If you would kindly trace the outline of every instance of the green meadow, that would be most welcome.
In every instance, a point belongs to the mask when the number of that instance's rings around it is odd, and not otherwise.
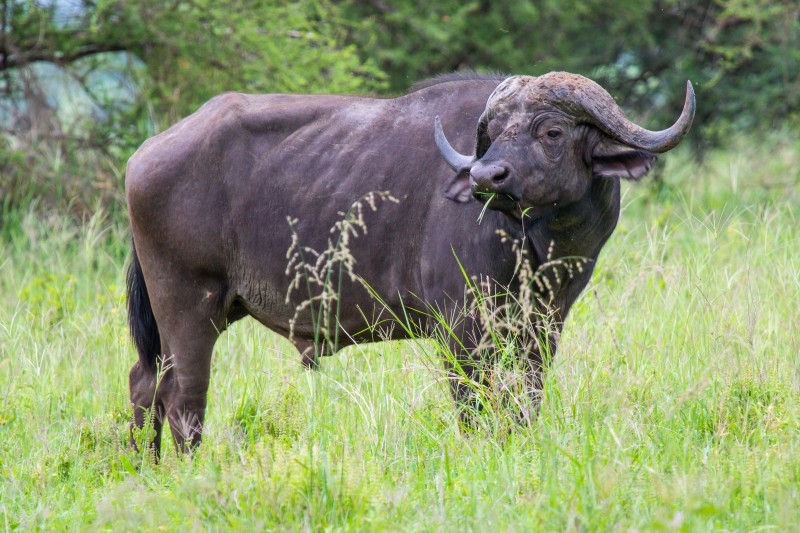
[[[592,282],[573,308],[545,384],[540,414],[530,426],[494,432],[491,419],[472,431],[460,430],[442,366],[429,342],[415,341],[357,345],[323,361],[318,371],[304,370],[291,344],[248,318],[233,325],[216,346],[204,442],[191,459],[177,457],[167,435],[161,464],[128,448],[128,370],[137,358],[127,331],[124,286],[130,239],[124,217],[99,213],[79,224],[67,215],[33,207],[5,215],[0,248],[0,529],[63,531],[311,530],[394,531],[787,531],[800,529],[800,140],[785,131],[757,142],[743,137],[697,161],[687,148],[663,156],[657,177],[624,186],[621,223],[603,251]]]

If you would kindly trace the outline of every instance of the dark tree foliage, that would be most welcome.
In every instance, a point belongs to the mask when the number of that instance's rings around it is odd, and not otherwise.
[[[212,0],[0,0],[0,189],[5,211],[41,197],[47,205],[57,200],[80,213],[93,209],[92,201],[120,206],[125,159],[143,140],[197,109],[206,100],[223,91],[264,92],[330,92],[363,93],[382,89],[384,75],[345,40],[350,22],[341,18],[336,7],[325,1],[278,2],[273,0],[233,0],[225,3]]]
[[[518,0],[507,2],[441,0],[424,4],[408,0],[231,0],[0,0],[0,226],[4,212],[35,201],[44,205],[61,204],[83,213],[96,205],[122,206],[122,182],[126,158],[143,140],[190,113],[211,96],[227,90],[251,92],[306,92],[399,94],[426,77],[467,69],[536,75],[553,70],[565,70],[587,75],[604,85],[636,120],[654,129],[666,126],[681,109],[685,79],[693,81],[698,96],[698,113],[691,141],[698,147],[721,142],[732,132],[746,132],[798,121],[800,93],[800,4],[793,0]]]
[[[792,0],[623,0],[615,3],[604,0],[522,0],[507,2],[443,0],[420,7],[418,2],[378,0],[354,1],[343,1],[346,15],[369,29],[352,35],[366,56],[375,60],[388,75],[390,91],[401,92],[417,79],[453,70],[476,69],[536,75],[553,70],[566,70],[589,76],[603,84],[628,109],[632,109],[655,128],[667,123],[682,106],[684,81],[688,78],[694,83],[699,101],[695,140],[718,140],[733,128],[769,127],[800,109],[800,5]]]

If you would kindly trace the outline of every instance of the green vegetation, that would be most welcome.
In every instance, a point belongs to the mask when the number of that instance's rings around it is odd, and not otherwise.
[[[492,432],[493,420],[469,435],[459,432],[441,364],[427,342],[356,346],[323,361],[319,372],[305,371],[291,345],[249,319],[235,324],[217,345],[205,442],[193,460],[179,460],[167,447],[162,465],[155,466],[127,448],[127,371],[136,357],[126,332],[123,296],[127,236],[124,226],[99,214],[78,226],[59,215],[46,218],[21,214],[0,242],[0,384],[0,525],[7,529],[235,529],[449,530],[455,528],[520,530],[742,530],[768,526],[790,531],[800,522],[796,504],[800,482],[800,397],[797,381],[800,352],[798,293],[800,265],[799,140],[776,134],[756,148],[742,138],[728,151],[714,151],[698,166],[687,149],[667,156],[662,179],[625,187],[622,222],[602,255],[594,281],[575,306],[546,386],[542,410],[532,427]]]
[[[751,530],[763,527],[783,531],[800,528],[800,333],[800,142],[797,127],[800,104],[800,6],[781,0],[621,1],[580,0],[495,2],[443,0],[426,10],[409,1],[150,0],[0,0],[0,387],[0,529],[45,530],[329,529],[372,530]],[[698,114],[690,145],[665,155],[655,178],[624,187],[622,219],[600,259],[594,279],[573,309],[545,387],[541,411],[532,426],[510,429],[503,412],[487,412],[474,432],[459,431],[443,368],[433,344],[422,341],[356,346],[322,362],[319,372],[304,371],[291,344],[248,319],[235,324],[216,345],[205,442],[191,461],[177,458],[167,437],[162,465],[129,450],[127,373],[136,358],[125,321],[124,266],[130,252],[123,189],[125,161],[137,146],[221,91],[397,94],[427,76],[464,68],[535,74],[563,68],[601,81],[632,117],[655,129],[669,123],[682,103],[685,78],[697,88]]]

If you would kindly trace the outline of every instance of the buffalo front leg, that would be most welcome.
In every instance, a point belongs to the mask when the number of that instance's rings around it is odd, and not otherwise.
[[[475,417],[482,408],[482,402],[479,392],[485,385],[482,372],[480,372],[471,355],[459,346],[453,345],[445,358],[445,367],[448,377],[449,387],[456,406],[460,423],[468,427],[474,427]]]
[[[486,345],[481,348],[475,347],[470,349],[454,343],[445,359],[450,388],[458,410],[460,422],[467,426],[475,426],[475,416],[488,405],[510,413],[519,424],[528,424],[536,417],[541,401],[543,382],[543,375],[555,354],[560,332],[560,323],[537,326],[511,340],[514,344],[502,348]],[[513,360],[503,362],[503,354],[508,352],[510,347],[515,355]]]
[[[548,323],[538,323],[525,334],[520,336],[519,354],[522,366],[521,370],[523,374],[524,395],[528,398],[527,404],[520,404],[519,420],[522,423],[530,423],[537,414],[541,404],[544,381],[544,373],[548,370],[555,355],[562,328],[564,323],[552,321]]]

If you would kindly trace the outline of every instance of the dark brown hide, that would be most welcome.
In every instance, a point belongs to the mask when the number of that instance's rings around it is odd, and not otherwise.
[[[372,286],[394,312],[403,317],[404,306],[452,309],[465,300],[465,282],[456,257],[470,275],[486,277],[515,291],[515,255],[509,243],[501,244],[498,229],[526,244],[534,268],[550,257],[578,256],[588,260],[584,271],[557,287],[554,303],[558,329],[590,276],[596,257],[617,223],[619,211],[619,177],[632,176],[627,157],[648,168],[653,156],[623,146],[600,130],[550,102],[521,114],[515,109],[487,120],[482,158],[455,177],[438,152],[432,131],[436,115],[456,150],[473,154],[477,126],[499,79],[442,81],[396,99],[320,96],[223,94],[168,130],[146,141],[127,163],[126,192],[135,250],[128,280],[130,323],[140,358],[131,371],[131,398],[139,427],[152,405],[157,433],[153,446],[158,450],[162,422],[166,419],[182,452],[201,439],[214,342],[229,323],[248,315],[285,337],[297,307],[309,294],[294,290],[288,300],[287,252],[293,239],[288,219],[297,219],[294,228],[301,244],[320,251],[326,249],[331,228],[356,200],[374,191],[389,191],[399,202],[384,201],[364,214],[368,233],[350,241],[356,273]],[[369,321],[386,314],[362,285],[346,280],[340,291],[340,345],[373,340],[365,331]],[[310,363],[315,330],[307,313],[296,324],[293,342]],[[509,193],[477,222],[483,206],[470,195],[483,190]],[[480,324],[467,318],[457,331],[469,357]],[[542,141],[552,127],[562,128],[560,141]],[[168,367],[156,391],[156,365],[160,360]],[[466,400],[467,390],[454,384],[456,400]],[[428,327],[423,314],[414,317],[424,334]],[[539,353],[519,354],[542,366]],[[403,338],[405,329],[396,326],[392,337]],[[528,208],[524,234],[520,208]],[[494,175],[499,165],[507,175]]]

